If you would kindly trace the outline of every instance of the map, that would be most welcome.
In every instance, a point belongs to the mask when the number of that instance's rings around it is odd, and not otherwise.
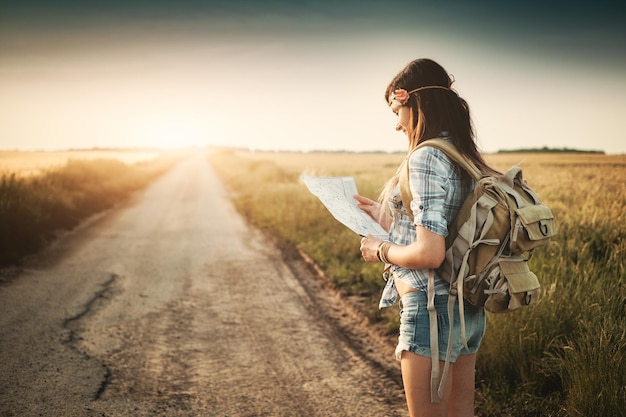
[[[357,201],[353,196],[358,193],[356,184],[353,177],[323,177],[301,176],[301,180],[305,183],[310,192],[318,198],[335,218],[344,225],[356,233],[362,236],[366,236],[369,234],[382,239],[388,239],[388,233],[366,213],[357,206]]]

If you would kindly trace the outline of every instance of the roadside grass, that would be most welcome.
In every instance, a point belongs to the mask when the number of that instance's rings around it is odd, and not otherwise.
[[[557,235],[547,248],[536,251],[530,262],[543,287],[543,300],[532,308],[506,315],[488,315],[488,330],[479,353],[477,369],[477,407],[479,416],[598,416],[621,415],[626,408],[626,263],[625,259],[626,213],[626,155],[535,154],[504,154],[487,156],[492,165],[503,170],[515,164],[522,165],[527,180],[553,210],[557,220]],[[386,327],[393,338],[398,329],[398,311],[396,307],[378,311],[378,298],[384,283],[380,275],[381,265],[363,264],[359,250],[359,237],[337,222],[299,180],[300,174],[317,175],[354,175],[361,194],[375,198],[404,155],[397,154],[301,153],[255,153],[224,151],[208,154],[209,160],[231,192],[235,206],[249,221],[273,234],[284,244],[304,251],[315,261],[346,296],[364,298],[363,313],[373,323]]]
[[[53,168],[60,168],[67,164],[68,160],[92,160],[107,159],[120,161],[131,165],[140,162],[145,162],[156,158],[164,153],[162,150],[154,149],[89,149],[81,150],[78,149],[74,150],[48,151],[12,151],[0,150],[0,173],[13,173],[19,176],[24,176],[39,175],[45,173]]]
[[[0,173],[0,267],[16,266],[20,264],[26,256],[38,252],[60,232],[71,229],[89,216],[110,208],[144,186],[171,167],[177,157],[162,155],[154,159],[136,163],[131,165],[115,159],[75,160],[70,159],[64,166],[49,168],[42,168],[38,175],[24,175],[20,170]]]

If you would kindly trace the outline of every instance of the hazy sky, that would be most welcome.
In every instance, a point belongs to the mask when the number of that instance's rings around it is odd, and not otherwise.
[[[408,142],[394,130],[395,120],[382,98],[387,82],[410,60],[423,56],[437,60],[457,79],[453,87],[470,103],[481,149],[488,152],[519,147],[568,147],[626,154],[626,135],[623,120],[626,114],[626,17],[620,8],[599,2],[411,1],[257,1],[253,0],[195,1],[34,1],[22,0],[12,5],[0,4],[0,149],[48,149],[198,145],[230,145],[273,150],[404,150]]]

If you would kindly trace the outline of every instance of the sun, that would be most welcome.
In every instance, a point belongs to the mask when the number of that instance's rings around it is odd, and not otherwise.
[[[151,144],[158,148],[172,148],[187,147],[195,145],[201,140],[198,128],[188,123],[183,123],[175,121],[167,121],[169,122],[156,124],[155,129],[152,135]]]
[[[205,146],[208,140],[211,136],[208,126],[190,118],[186,118],[180,117],[176,118],[164,116],[160,117],[147,118],[141,121],[137,121],[132,130],[133,142],[140,144],[140,146],[166,149],[183,148],[197,146]]]

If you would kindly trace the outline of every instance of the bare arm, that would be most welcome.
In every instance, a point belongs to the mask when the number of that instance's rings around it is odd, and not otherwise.
[[[439,267],[445,258],[445,238],[421,226],[416,226],[416,241],[408,246],[392,245],[391,246],[387,255],[387,260],[396,265],[412,269],[434,269]],[[378,248],[382,241],[370,235],[361,240],[361,250],[363,258],[366,262],[379,262],[378,253]]]

